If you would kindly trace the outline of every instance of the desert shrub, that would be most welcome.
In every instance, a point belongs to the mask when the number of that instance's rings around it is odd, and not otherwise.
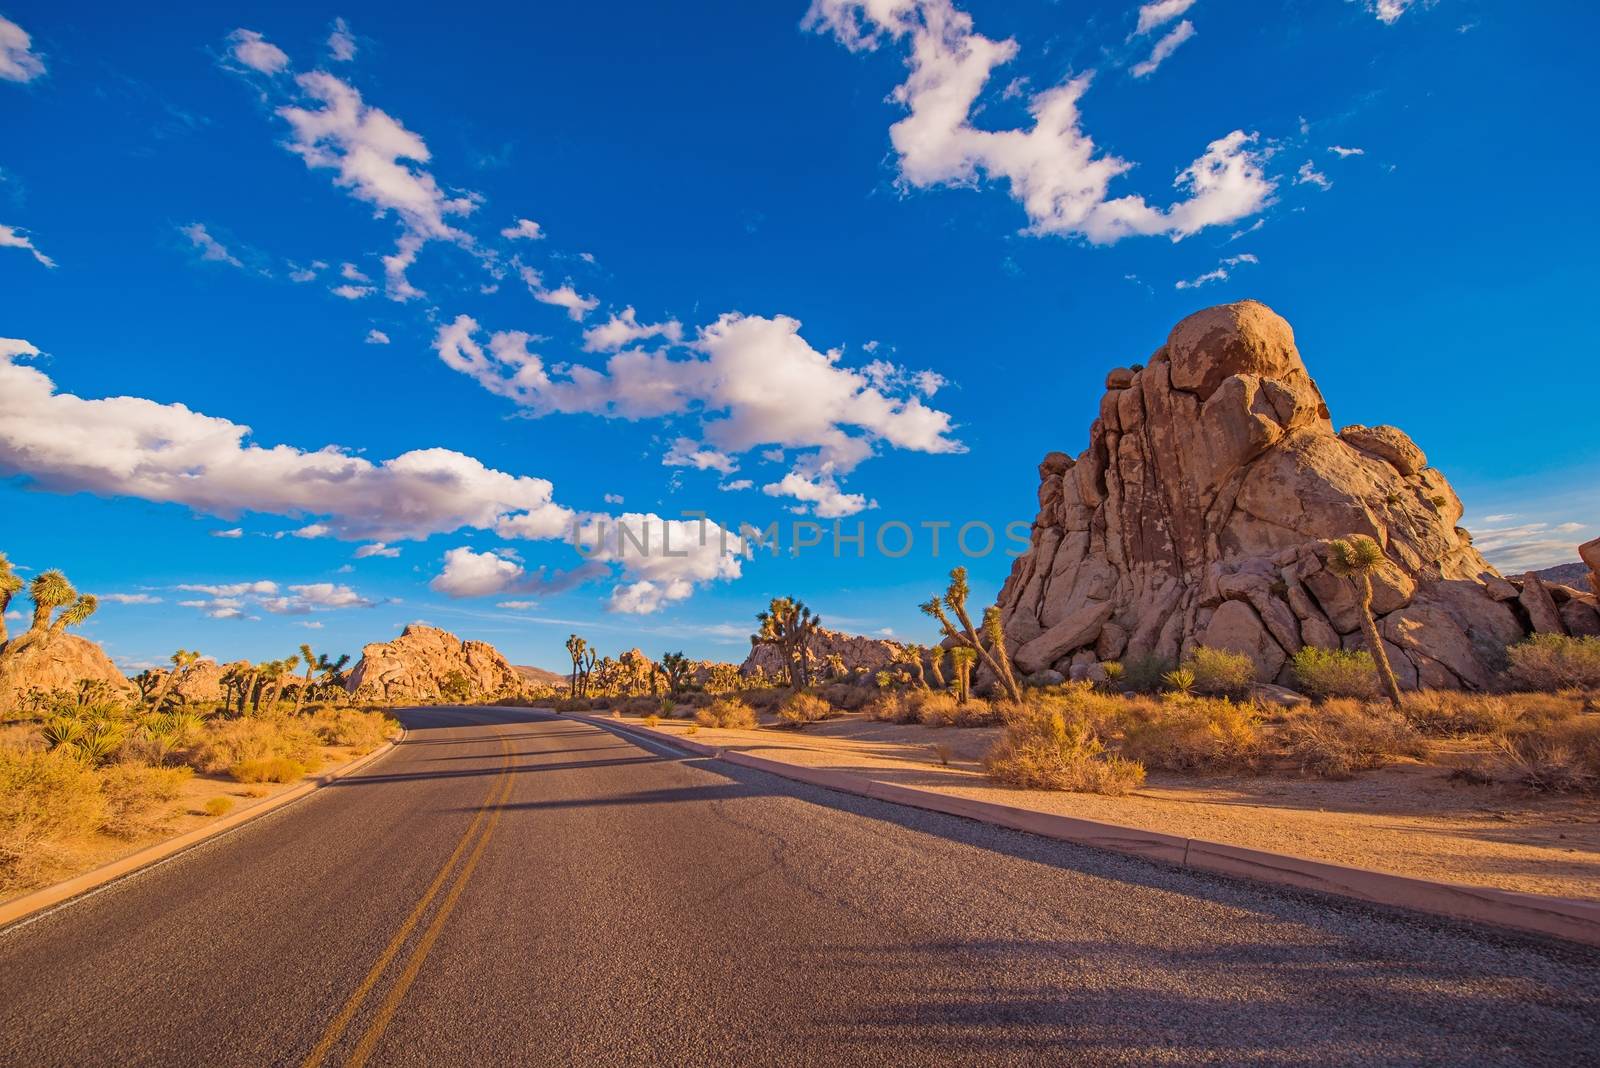
[[[906,723],[916,722],[917,710],[906,699],[906,695],[898,691],[889,691],[874,696],[864,707],[863,712],[868,718],[883,722]]]
[[[1369,704],[1347,699],[1332,699],[1315,708],[1294,709],[1288,714],[1284,727],[1283,737],[1287,754],[1299,763],[1302,770],[1325,778],[1342,779],[1351,777],[1358,771],[1378,768],[1402,757],[1422,758],[1428,754],[1428,744],[1421,734],[1399,713],[1386,704]]]
[[[1175,694],[1188,694],[1194,691],[1196,683],[1196,677],[1193,671],[1185,667],[1181,667],[1165,673],[1162,678],[1164,687]]]
[[[81,761],[66,752],[29,750],[0,747],[0,892],[7,892],[46,881],[71,859],[77,841],[95,832],[104,817],[106,803],[95,774]]]
[[[1497,735],[1516,728],[1550,724],[1579,715],[1583,710],[1583,700],[1575,694],[1487,694],[1453,690],[1423,690],[1403,694],[1403,713],[1411,723],[1424,733],[1438,735]]]
[[[738,699],[758,711],[767,711],[774,710],[787,700],[791,693],[787,689],[776,687],[756,687],[744,689],[738,692]]]
[[[203,771],[214,773],[233,771],[238,765],[261,763],[281,758],[302,767],[295,779],[314,763],[317,757],[319,740],[308,719],[278,716],[262,716],[210,723],[192,757],[193,763]],[[262,779],[241,779],[238,781],[270,781]]]
[[[211,798],[202,806],[202,810],[206,815],[217,817],[227,814],[234,807],[234,799],[224,795]]]
[[[1263,754],[1263,741],[1258,714],[1251,707],[1218,698],[1176,697],[1158,703],[1145,702],[1134,705],[1127,718],[1120,747],[1121,754],[1150,768],[1180,771],[1241,771],[1257,767]]]
[[[714,701],[708,706],[697,711],[694,718],[697,725],[704,727],[717,727],[729,729],[754,729],[757,725],[756,712],[750,705],[736,698],[723,697]]]
[[[1506,649],[1509,665],[1505,674],[1513,684],[1530,689],[1551,691],[1566,688],[1600,688],[1600,636],[1571,637],[1553,634],[1536,634]]]
[[[329,708],[319,710],[306,719],[320,744],[351,747],[358,755],[374,750],[397,733],[398,725],[393,718],[383,713],[358,711],[350,708]]]
[[[1559,792],[1600,792],[1600,716],[1589,715],[1509,732],[1500,742],[1501,754],[1511,778],[1535,789]]]
[[[174,804],[194,770],[188,766],[172,767],[153,766],[124,762],[108,766],[100,772],[101,788],[107,803],[101,829],[112,836],[130,840],[139,838],[167,829],[176,814]]]
[[[1314,698],[1350,698],[1372,700],[1380,695],[1380,687],[1376,664],[1368,651],[1328,650],[1313,646],[1305,646],[1292,657],[1292,670],[1298,689]]]
[[[1138,762],[1106,753],[1104,745],[1086,720],[1057,709],[1022,708],[1018,708],[1006,721],[1005,733],[984,759],[988,775],[997,782],[1028,788],[1120,795],[1137,788],[1144,780],[1145,770]]]
[[[954,694],[942,691],[936,692],[929,691],[907,694],[904,702],[912,721],[933,727],[956,726],[963,719],[963,708]],[[977,703],[982,699],[971,698],[968,703]],[[986,709],[988,702],[982,702]]]
[[[286,783],[302,778],[309,770],[307,766],[292,758],[283,756],[272,756],[238,761],[227,769],[229,775],[238,782],[251,783],[271,782]]]
[[[1240,696],[1246,693],[1255,680],[1255,664],[1249,657],[1238,652],[1198,645],[1183,662],[1182,668],[1193,674],[1195,692],[1212,696]]]
[[[876,696],[867,688],[840,682],[830,682],[817,688],[816,693],[837,709],[846,712],[855,712],[867,705]]]
[[[824,699],[812,693],[802,691],[791,694],[778,708],[778,719],[782,725],[798,729],[806,724],[828,718],[835,714],[833,707]]]
[[[1169,661],[1153,654],[1142,654],[1137,656],[1127,657],[1121,662],[1120,689],[1142,692],[1154,692],[1160,688],[1164,675],[1176,666]]]

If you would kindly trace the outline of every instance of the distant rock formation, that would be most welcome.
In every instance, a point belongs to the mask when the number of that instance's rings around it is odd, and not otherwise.
[[[512,665],[512,670],[526,683],[531,685],[552,686],[566,686],[569,682],[569,676],[537,667],[524,665]]]
[[[75,691],[84,680],[104,685],[112,693],[123,698],[136,697],[137,690],[96,643],[75,634],[61,632],[19,649],[8,661],[0,678],[0,708],[12,708],[31,690],[36,689],[47,693],[56,690]]]
[[[1248,653],[1261,681],[1289,682],[1288,658],[1303,646],[1360,648],[1355,586],[1327,568],[1327,540],[1357,534],[1371,536],[1388,558],[1374,579],[1373,609],[1401,686],[1486,688],[1504,659],[1504,648],[1534,630],[1578,630],[1594,609],[1594,595],[1548,590],[1535,575],[1507,582],[1474,550],[1456,493],[1403,431],[1389,426],[1333,428],[1328,408],[1299,355],[1289,324],[1265,305],[1247,301],[1203,310],[1181,321],[1146,366],[1111,370],[1087,448],[1075,459],[1057,451],[1040,463],[1039,509],[1028,552],[1017,560],[998,598],[1008,643],[1022,674],[1052,669],[1082,678],[1094,661],[1148,655],[1175,662],[1198,644]]]
[[[473,701],[519,693],[523,689],[520,675],[493,646],[481,641],[463,640],[448,632],[429,626],[411,623],[395,641],[365,645],[361,659],[349,675],[346,686],[355,701],[390,702]]]
[[[827,673],[831,657],[838,656],[847,672],[853,675],[863,669],[870,675],[891,665],[904,645],[897,642],[818,628],[813,636],[809,647],[811,669],[814,675]],[[740,673],[748,676],[759,670],[769,675],[780,675],[787,671],[781,651],[773,645],[754,646],[740,667]]]

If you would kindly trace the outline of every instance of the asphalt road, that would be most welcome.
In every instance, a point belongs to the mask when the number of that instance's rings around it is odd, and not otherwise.
[[[1123,1064],[1600,1064],[1600,953],[1242,884],[825,791],[710,761],[650,751],[596,728],[512,708],[407,710],[408,740],[362,773],[159,866],[0,934],[0,1065],[594,1065],[1119,1063]]]

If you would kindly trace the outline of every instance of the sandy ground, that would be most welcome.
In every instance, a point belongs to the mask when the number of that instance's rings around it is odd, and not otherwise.
[[[951,794],[1156,831],[1434,879],[1600,901],[1600,799],[1540,796],[1509,785],[1475,785],[1450,778],[1448,766],[1405,764],[1365,773],[1348,782],[1274,776],[1209,778],[1152,772],[1145,787],[1125,797],[1026,790],[993,785],[982,775],[981,758],[1000,733],[998,728],[964,729],[881,723],[850,714],[796,731],[699,729],[682,720],[661,720],[656,729],[680,733],[693,729],[697,741],[799,764],[848,770],[888,782],[938,789]]]
[[[58,881],[69,879],[118,860],[162,840],[178,836],[228,815],[236,814],[302,784],[307,779],[337,768],[361,755],[356,749],[344,746],[324,746],[320,748],[322,763],[302,778],[289,783],[239,783],[224,775],[209,775],[196,771],[173,806],[173,817],[163,830],[131,840],[103,834],[96,835],[73,848],[71,864],[53,871],[51,880],[0,894],[0,903],[20,897]],[[202,808],[207,802],[216,797],[228,797],[234,802],[225,814],[209,815]]]

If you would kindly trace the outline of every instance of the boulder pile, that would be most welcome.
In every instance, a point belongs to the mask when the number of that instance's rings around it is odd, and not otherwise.
[[[1548,587],[1532,574],[1508,581],[1485,561],[1460,523],[1463,508],[1450,484],[1403,431],[1390,426],[1334,428],[1327,405],[1301,359],[1289,324],[1264,304],[1248,301],[1202,310],[1179,323],[1147,365],[1112,369],[1086,448],[1076,458],[1054,451],[1040,465],[1039,507],[1028,552],[1017,560],[998,598],[1009,647],[1022,675],[1051,670],[1082,679],[1098,661],[1140,656],[1175,662],[1200,644],[1249,654],[1261,682],[1290,682],[1288,660],[1300,647],[1361,648],[1356,587],[1328,567],[1328,540],[1366,534],[1383,547],[1386,559],[1373,579],[1372,608],[1401,686],[1487,688],[1504,659],[1505,647],[1531,632],[1588,633],[1600,628],[1593,592]],[[1600,545],[1589,543],[1583,558],[1600,573]]]
[[[384,702],[473,701],[520,693],[523,687],[521,676],[491,644],[473,640],[464,641],[442,629],[411,623],[395,641],[367,645],[345,684],[356,702]]]

